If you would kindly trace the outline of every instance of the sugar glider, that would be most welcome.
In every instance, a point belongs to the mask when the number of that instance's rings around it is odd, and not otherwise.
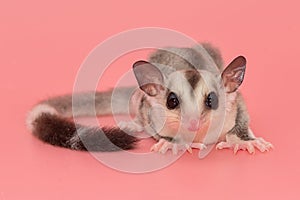
[[[235,154],[238,150],[246,150],[250,153],[254,153],[256,148],[263,152],[272,149],[272,144],[255,136],[249,126],[249,118],[243,98],[238,89],[243,81],[246,67],[246,59],[242,55],[236,58],[223,70],[223,61],[218,49],[207,43],[203,43],[194,47],[186,48],[168,48],[157,50],[149,56],[148,61],[138,61],[133,64],[133,71],[139,86],[138,88],[116,88],[112,90],[103,92],[89,92],[55,97],[40,102],[29,112],[26,123],[31,132],[39,139],[50,144],[75,150],[104,151],[116,151],[124,149],[132,149],[138,141],[136,133],[144,131],[158,141],[152,146],[151,150],[157,152],[164,153],[170,149],[175,155],[179,150],[195,148],[202,149],[212,143],[216,143],[216,149],[232,148]],[[78,124],[72,120],[74,116],[106,115],[128,113],[128,98],[130,102],[130,109],[135,117],[132,121],[119,123],[117,127],[90,127]],[[216,140],[210,139],[206,135],[210,126],[215,119],[212,115],[224,112],[224,120],[220,129],[214,133],[213,128],[210,133]],[[72,95],[77,100],[72,103]]]

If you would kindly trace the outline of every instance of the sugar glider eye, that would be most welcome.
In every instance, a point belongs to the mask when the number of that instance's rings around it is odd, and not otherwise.
[[[207,96],[205,102],[205,104],[209,109],[213,109],[214,110],[218,108],[218,98],[215,92],[210,92]]]
[[[175,109],[175,108],[179,106],[179,101],[176,94],[172,92],[170,94],[169,92],[169,96],[168,94],[166,105],[169,110]]]

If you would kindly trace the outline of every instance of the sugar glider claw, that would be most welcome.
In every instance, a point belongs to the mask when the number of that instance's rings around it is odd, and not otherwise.
[[[169,150],[171,150],[174,155],[177,155],[179,151],[183,151],[186,150],[190,153],[192,153],[192,150],[190,146],[186,144],[181,144],[168,141],[162,138],[158,140],[158,142],[151,147],[150,151],[157,152],[162,153],[160,154],[164,154]]]
[[[201,143],[193,143],[192,142],[191,147],[197,149],[202,150],[207,148],[205,144]]]
[[[229,148],[233,149],[235,155],[239,150],[247,150],[250,154],[254,154],[255,152],[255,148],[262,152],[268,151],[271,149],[273,149],[273,145],[269,142],[266,141],[262,138],[256,138],[253,140],[249,140],[245,141],[238,138],[236,137],[238,136],[228,136],[230,137],[226,137],[226,142],[221,142],[217,144],[216,149],[220,149]]]

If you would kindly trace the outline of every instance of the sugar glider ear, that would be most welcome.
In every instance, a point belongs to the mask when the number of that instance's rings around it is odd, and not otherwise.
[[[239,56],[233,60],[224,70],[222,73],[222,77],[223,83],[225,87],[226,92],[229,93],[235,92],[242,83],[243,82],[246,66],[246,58],[242,56]]]
[[[136,78],[139,85],[140,89],[150,96],[155,96],[162,90],[164,90],[163,83],[163,76],[161,72],[157,67],[150,63],[146,61],[138,61],[133,64],[133,70]]]

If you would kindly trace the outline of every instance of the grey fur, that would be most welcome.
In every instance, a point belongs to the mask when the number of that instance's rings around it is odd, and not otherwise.
[[[112,90],[104,92],[87,92],[71,95],[65,95],[52,98],[43,101],[38,104],[46,104],[56,109],[58,113],[64,117],[83,116],[108,115],[112,113],[111,105],[126,105],[129,101],[130,97],[134,90],[134,86],[129,88],[122,88],[114,89],[112,94]],[[116,106],[114,106],[114,114],[127,114],[124,109],[120,109]],[[73,97],[73,102],[71,101]]]
[[[220,75],[224,67],[223,60],[219,50],[208,43],[201,43],[200,45],[192,48],[177,48],[171,47],[159,50],[150,55],[149,60],[152,63],[154,63],[159,66],[160,65],[168,66],[174,70],[192,70],[196,69],[205,70],[211,72],[217,76]],[[249,117],[245,106],[244,101],[240,93],[238,93],[236,98],[232,103],[233,107],[231,112],[235,112],[235,125],[230,129],[226,130],[228,134],[234,134],[243,140],[251,140],[252,138],[249,134],[248,130],[249,122]],[[140,105],[141,121],[145,124],[152,124],[148,131],[156,131],[152,121],[147,114],[147,110],[150,106],[145,97]],[[198,81],[198,77],[197,79],[188,79],[190,83],[192,88],[194,89]],[[222,83],[217,83],[211,83],[213,87],[217,89]],[[214,63],[217,68],[215,70],[213,65]],[[168,70],[162,70],[164,72]],[[218,84],[218,86],[214,85]]]
[[[237,111],[235,122],[235,126],[227,133],[229,134],[233,134],[237,136],[242,140],[246,141],[250,140],[254,140],[254,138],[250,135],[249,130],[249,116],[243,99],[241,93],[238,92],[237,98],[236,102],[237,102]]]
[[[159,50],[150,55],[149,61],[153,63],[157,63],[169,66],[171,66],[177,70],[188,69],[200,69],[211,70],[211,65],[205,56],[201,54],[202,49],[204,49],[208,55],[212,57],[214,63],[215,63],[219,70],[223,70],[223,60],[219,50],[208,43],[201,43],[200,45],[192,48],[177,48],[171,47]]]
[[[135,88],[121,88],[99,93],[89,92],[80,94],[60,96],[40,102],[40,105],[45,105],[49,106],[57,111],[57,116],[53,114],[43,114],[32,121],[33,128],[33,133],[42,140],[51,144],[77,150],[86,150],[83,143],[89,143],[94,151],[115,151],[120,149],[130,149],[137,140],[132,136],[126,135],[122,130],[115,128],[111,129],[105,128],[102,130],[96,127],[86,127],[76,124],[72,121],[66,119],[75,116],[89,116],[119,114],[129,114],[129,102]],[[164,76],[173,71],[182,70],[193,72],[194,73],[186,73],[186,78],[192,89],[200,87],[198,83],[201,78],[197,70],[206,70],[212,72],[216,77],[221,74],[223,67],[223,61],[220,52],[210,44],[206,43],[202,43],[201,45],[190,48],[168,48],[156,51],[149,58],[149,62],[154,63],[160,69],[159,65],[170,66],[163,70]],[[153,136],[158,136],[157,125],[161,119],[155,119],[156,116],[150,115],[149,111],[152,106],[147,94],[143,93],[140,98],[135,99],[138,112],[136,117],[147,133]],[[235,108],[232,112],[235,112],[235,126],[229,130],[228,134],[234,134],[243,140],[251,140],[248,129],[249,118],[242,97],[238,94],[234,104]],[[154,95],[156,100],[164,103],[169,89],[161,87],[161,91],[162,95]],[[168,140],[177,141],[169,135],[160,135],[155,138],[164,138]],[[107,143],[106,137],[114,143]],[[137,93],[142,93],[142,91],[137,91]],[[100,141],[100,146],[96,141]]]

